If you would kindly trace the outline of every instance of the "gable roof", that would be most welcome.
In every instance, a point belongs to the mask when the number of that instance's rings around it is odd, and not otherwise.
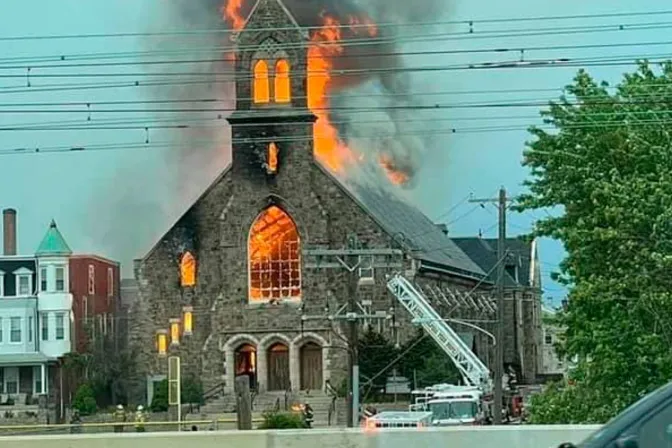
[[[64,238],[58,229],[54,220],[52,220],[48,230],[38,247],[36,252],[36,256],[68,256],[72,254],[72,251],[66,242]]]
[[[396,241],[402,244],[413,258],[431,263],[450,270],[455,273],[469,276],[484,277],[486,272],[476,263],[434,223],[416,207],[406,202],[392,192],[368,187],[359,186],[348,188],[318,164],[329,176],[357,201],[361,203],[363,209]]]
[[[452,240],[476,263],[486,272],[492,281],[496,281],[497,277],[497,239],[488,239],[477,237],[452,238]],[[505,286],[531,286],[530,270],[532,247],[530,243],[520,238],[508,238],[505,245],[509,255],[509,261],[517,266],[518,281],[509,274],[505,270]]]

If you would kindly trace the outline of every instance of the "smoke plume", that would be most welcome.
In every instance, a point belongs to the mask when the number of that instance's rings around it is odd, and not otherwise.
[[[334,109],[329,118],[336,125],[341,139],[365,158],[364,162],[347,168],[347,181],[376,186],[391,185],[384,167],[403,174],[405,186],[412,186],[422,163],[430,163],[431,150],[443,147],[439,140],[424,132],[431,127],[433,112],[423,113],[419,106],[427,106],[428,96],[413,95],[428,82],[408,67],[432,65],[431,57],[407,54],[429,49],[427,43],[404,43],[408,37],[432,31],[418,24],[436,21],[446,13],[447,5],[444,0],[283,0],[301,26],[319,27],[326,13],[347,25],[352,17],[367,17],[378,25],[376,38],[384,38],[386,42],[373,45],[345,46],[343,54],[333,60],[334,70],[362,70],[367,75],[353,76],[332,76],[330,102]],[[171,120],[180,124],[197,123],[201,125],[175,130],[159,130],[148,134],[150,144],[169,142],[171,146],[139,156],[135,150],[119,162],[112,185],[98,196],[107,198],[107,202],[93,204],[91,217],[98,249],[125,263],[125,276],[129,274],[129,260],[144,254],[179,216],[230,162],[230,131],[225,119],[228,113],[204,112],[200,114],[161,113],[149,119]],[[204,33],[186,36],[148,36],[144,42],[147,51],[163,52],[176,60],[212,58],[213,62],[150,66],[146,71],[163,81],[161,74],[172,71],[188,73],[182,80],[173,75],[166,85],[146,87],[143,91],[147,99],[176,99],[186,101],[179,108],[212,108],[231,109],[234,105],[234,87],[231,75],[217,75],[217,82],[206,83],[204,73],[230,73],[233,67],[225,58],[225,51],[218,52],[211,50],[230,45],[226,33]],[[160,0],[155,3],[156,12],[146,31],[187,30],[208,30],[224,28],[221,9],[226,0]],[[356,31],[342,28],[342,39],[363,38]],[[241,14],[246,16],[257,0],[245,0]],[[338,111],[343,108],[375,108],[370,112]],[[206,98],[220,98],[220,103],[186,102]],[[168,56],[162,55],[156,59],[166,60]]]

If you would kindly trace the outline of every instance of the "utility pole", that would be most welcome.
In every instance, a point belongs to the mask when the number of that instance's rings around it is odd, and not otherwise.
[[[504,187],[500,187],[498,198],[472,199],[468,202],[481,203],[496,203],[498,207],[498,230],[497,253],[497,280],[496,284],[497,308],[496,328],[495,333],[495,347],[494,388],[493,423],[497,425],[502,423],[503,392],[504,342],[504,282],[506,247],[506,211],[508,199]]]
[[[306,249],[302,253],[306,262],[305,267],[316,269],[345,269],[347,273],[347,299],[334,314],[309,316],[301,313],[302,325],[307,320],[345,320],[347,324],[347,331],[348,357],[349,361],[347,422],[349,427],[354,427],[358,426],[359,404],[359,388],[358,329],[361,320],[372,319],[391,319],[386,311],[370,313],[364,309],[358,299],[358,290],[360,283],[368,281],[372,285],[374,281],[374,269],[401,269],[403,265],[403,252],[398,249],[385,248],[379,249],[362,249],[356,235],[349,235],[345,249]]]

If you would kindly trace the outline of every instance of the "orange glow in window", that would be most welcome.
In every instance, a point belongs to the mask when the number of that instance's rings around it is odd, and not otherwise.
[[[190,287],[195,285],[196,281],[196,261],[194,257],[190,252],[186,252],[182,257],[180,264],[181,282],[181,286],[186,287]]]
[[[275,143],[271,142],[268,148],[268,159],[267,163],[269,172],[273,173],[277,173],[278,155],[278,149]]]
[[[270,100],[269,72],[267,63],[263,60],[258,60],[254,66],[254,102],[258,104],[263,103],[268,103]]]
[[[291,99],[291,87],[289,71],[289,63],[283,59],[276,62],[275,73],[275,79],[274,83],[275,91],[275,101],[278,103],[288,103]]]

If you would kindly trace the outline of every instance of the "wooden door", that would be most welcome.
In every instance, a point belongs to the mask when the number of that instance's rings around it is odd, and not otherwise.
[[[268,391],[276,391],[289,390],[290,386],[289,365],[289,351],[286,345],[279,343],[272,345],[268,351],[268,360],[267,364],[268,372]]]
[[[301,377],[301,390],[316,390],[318,391],[322,389],[322,371],[323,367],[322,362],[322,348],[315,343],[309,342],[302,347],[300,353],[300,359],[301,367],[300,371]]]

